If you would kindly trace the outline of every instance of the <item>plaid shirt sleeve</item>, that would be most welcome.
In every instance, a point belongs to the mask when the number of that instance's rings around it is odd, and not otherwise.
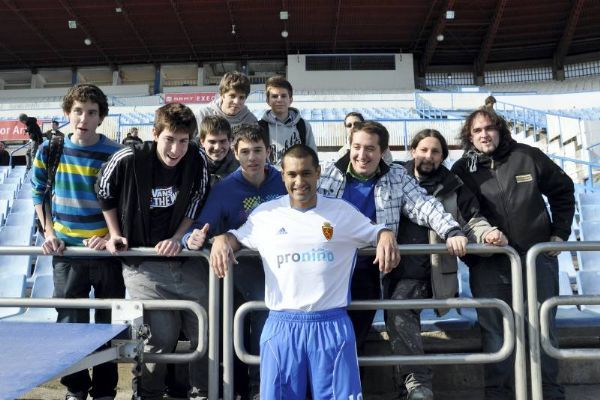
[[[447,234],[451,231],[456,229],[460,229],[459,223],[455,221],[450,213],[445,212],[442,204],[434,197],[426,194],[425,190],[419,186],[415,179],[407,174],[403,174],[400,186],[403,194],[402,213],[415,223],[422,226],[426,226],[435,231],[441,238],[446,239]]]

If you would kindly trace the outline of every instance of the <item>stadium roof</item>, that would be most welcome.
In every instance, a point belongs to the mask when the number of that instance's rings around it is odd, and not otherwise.
[[[1,0],[0,5],[0,69],[60,67],[149,63],[200,62],[212,61],[285,59],[287,54],[383,53],[412,52],[422,72],[432,65],[474,65],[481,69],[488,63],[528,60],[554,60],[560,65],[567,56],[600,51],[600,2],[593,0],[558,0],[536,1],[500,0],[394,0],[372,1],[350,0],[125,0]],[[446,19],[446,10],[454,11],[454,19]],[[280,11],[288,11],[288,20],[280,18]],[[69,29],[69,21],[75,21],[76,29]],[[288,36],[283,38],[282,30],[288,31]],[[87,37],[92,44],[83,43]]]

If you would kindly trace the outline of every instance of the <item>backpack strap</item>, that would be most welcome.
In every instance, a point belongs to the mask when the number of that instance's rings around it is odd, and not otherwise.
[[[51,195],[57,170],[60,163],[60,159],[64,148],[64,136],[58,135],[54,135],[45,150],[45,154],[47,155],[46,162],[47,177],[45,190],[43,194],[42,207],[43,221],[39,221],[38,229],[43,233],[45,228],[44,226],[46,219],[46,203],[51,204]]]
[[[300,118],[297,124],[297,128],[299,133],[300,139],[302,144],[306,145],[306,126],[305,122],[303,118]]]

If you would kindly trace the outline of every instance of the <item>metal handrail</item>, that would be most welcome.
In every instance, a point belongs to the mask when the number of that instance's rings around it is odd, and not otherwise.
[[[557,358],[573,358],[580,359],[580,353],[574,349],[564,350],[557,354],[555,346],[549,346],[549,327],[548,314],[550,309],[558,305],[567,304],[600,304],[596,297],[582,296],[563,296],[550,298],[543,302],[538,311],[537,290],[537,282],[536,259],[540,253],[551,251],[600,251],[600,241],[592,241],[568,242],[549,242],[539,243],[530,248],[526,256],[527,295],[528,311],[528,331],[531,387],[532,400],[539,400],[543,399],[542,386],[540,342],[540,318],[544,318],[542,326],[545,330],[542,337],[544,344],[544,349],[549,356]],[[593,354],[589,348],[584,351]],[[600,359],[598,356],[589,358]]]
[[[467,245],[467,254],[504,254],[509,257],[511,268],[512,294],[512,306],[514,317],[514,327],[516,339],[515,354],[515,396],[517,400],[527,399],[524,313],[523,290],[521,261],[517,252],[511,246],[501,247],[483,245]],[[223,301],[223,337],[227,339],[223,344],[223,400],[232,400],[234,395],[233,384],[233,358],[234,354],[233,341],[233,323],[234,319],[233,308],[233,276],[231,268],[224,278]],[[398,247],[402,255],[432,254],[449,254],[445,244],[437,245],[399,245]],[[258,252],[247,250],[238,251],[235,256],[258,256]],[[359,255],[375,255],[375,248],[359,250]],[[436,357],[440,357],[439,353]]]
[[[12,164],[13,154],[22,149],[30,145],[29,139],[27,142],[18,147],[13,149],[9,154],[9,166],[12,167],[14,166]],[[36,155],[32,155],[33,158]]]
[[[219,343],[220,327],[219,323],[220,299],[220,283],[215,274],[209,272],[208,281],[209,279],[208,330],[208,356],[209,380],[208,385],[209,395],[211,400],[217,399],[219,394],[219,370],[220,366],[219,353]],[[0,255],[45,255],[40,247],[28,246],[0,246]],[[114,257],[107,251],[99,251],[81,247],[67,247],[61,255],[75,257],[91,256],[98,257]],[[119,257],[137,256],[150,257],[158,257],[154,248],[133,248],[119,253]],[[209,253],[202,251],[194,251],[184,250],[175,257],[202,257],[209,261]]]
[[[543,302],[540,308],[540,332],[541,346],[548,355],[554,358],[559,359],[592,360],[600,360],[600,349],[580,348],[582,349],[559,349],[552,344],[549,337],[550,331],[549,316],[553,308],[563,305],[578,305],[582,304],[591,305],[600,305],[600,295],[590,296],[573,296],[558,296],[552,297]]]
[[[514,349],[515,342],[514,335],[514,322],[511,307],[503,301],[496,299],[460,299],[433,300],[429,299],[413,300],[387,300],[355,301],[348,306],[348,310],[361,310],[384,309],[389,310],[424,309],[428,308],[439,309],[447,309],[463,307],[474,308],[495,308],[501,312],[503,321],[503,345],[498,351],[490,353],[466,354],[401,355],[381,356],[362,356],[358,358],[360,366],[394,366],[399,364],[422,365],[434,365],[463,363],[476,364],[499,362],[509,357]],[[253,301],[242,304],[236,313],[234,319],[234,348],[238,357],[242,362],[253,365],[258,365],[260,360],[259,356],[253,355],[246,351],[244,343],[244,320],[247,314],[257,310],[262,311],[267,309],[264,302]]]
[[[111,309],[117,305],[125,303],[141,303],[144,310],[188,310],[195,314],[198,319],[198,343],[197,347],[189,352],[183,353],[143,353],[143,362],[160,363],[188,363],[200,359],[206,351],[208,346],[206,342],[207,330],[206,324],[207,316],[206,310],[196,302],[184,300],[136,300],[114,299],[46,299],[38,298],[34,299],[14,298],[0,298],[0,307],[61,308],[86,309]]]

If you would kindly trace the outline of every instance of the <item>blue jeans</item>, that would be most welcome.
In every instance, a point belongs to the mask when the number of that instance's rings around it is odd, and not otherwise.
[[[470,284],[474,298],[498,298],[512,305],[512,296],[510,266],[508,258],[503,255],[495,255],[483,258],[478,264],[470,268]],[[514,399],[514,354],[507,359],[498,363],[484,365],[485,393],[485,399]],[[540,303],[549,298],[558,295],[559,291],[558,282],[558,261],[556,257],[551,257],[546,254],[540,254],[536,259],[537,283],[537,298]],[[478,319],[480,325],[482,342],[484,352],[496,352],[501,348],[503,340],[502,318],[500,312],[494,309],[477,309]],[[544,399],[564,399],[564,388],[558,384],[557,379],[559,369],[557,360],[550,357],[542,351],[541,359]],[[553,345],[558,345],[555,320],[556,310],[550,315],[550,338]],[[525,267],[525,256],[520,260]]]
[[[100,257],[96,259],[90,258],[71,258],[54,256],[53,264],[54,298],[88,298],[91,288],[94,287],[94,296],[99,299],[104,298],[124,298],[125,294],[120,261],[113,259]],[[89,392],[95,398],[107,396],[115,397],[118,378],[117,363],[104,363],[94,367],[91,379],[87,369],[62,377],[60,382],[72,393]],[[89,323],[90,313],[88,309],[67,309],[59,308],[57,322],[66,323]],[[103,309],[95,311],[95,323],[111,323],[111,311]],[[99,349],[109,347],[105,345]]]

